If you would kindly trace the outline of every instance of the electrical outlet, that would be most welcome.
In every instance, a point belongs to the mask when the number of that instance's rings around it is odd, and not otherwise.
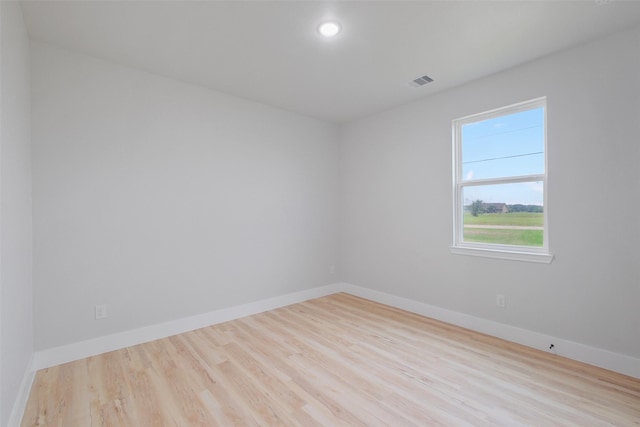
[[[506,302],[505,295],[501,294],[497,294],[496,297],[496,306],[503,308],[507,307],[506,306]]]
[[[107,306],[108,305],[105,304],[101,305],[96,305],[95,308],[95,319],[97,320],[107,318]]]

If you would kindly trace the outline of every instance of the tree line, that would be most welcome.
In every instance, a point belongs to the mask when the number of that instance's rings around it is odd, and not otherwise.
[[[514,204],[512,205],[507,205],[509,212],[524,212],[543,213],[543,206],[539,205],[528,205],[518,204]]]
[[[475,200],[465,208],[474,216],[485,213],[503,213],[520,212],[543,213],[543,206],[539,205],[510,204],[500,203],[486,203],[481,200]]]

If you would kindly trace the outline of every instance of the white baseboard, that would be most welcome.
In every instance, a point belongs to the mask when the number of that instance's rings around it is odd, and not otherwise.
[[[640,359],[505,324],[461,313],[409,299],[345,283],[336,283],[224,309],[137,329],[36,352],[33,364],[34,370],[41,369],[162,338],[281,307],[339,292],[344,292],[449,323],[534,348],[547,351],[549,343],[555,343],[555,354],[635,377],[640,379]]]
[[[341,287],[344,292],[411,312],[500,338],[540,350],[547,351],[550,343],[554,344],[555,354],[630,376],[640,379],[640,359],[540,333],[477,317],[457,312],[409,299],[396,296],[350,284],[344,283]]]
[[[7,426],[10,427],[19,427],[21,424],[35,375],[34,362],[34,357],[32,357],[21,382],[17,397],[12,409]]]
[[[112,351],[190,331],[212,325],[259,313],[304,301],[332,294],[342,290],[342,284],[334,284],[309,289],[249,303],[158,324],[61,346],[35,352],[34,369],[37,370]]]

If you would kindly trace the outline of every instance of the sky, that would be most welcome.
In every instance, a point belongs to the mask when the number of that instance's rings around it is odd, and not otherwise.
[[[467,180],[538,174],[544,173],[544,111],[542,107],[531,110],[468,124],[462,126],[462,179]],[[509,204],[522,204],[543,205],[543,186],[541,182],[528,182],[524,183],[464,187],[463,199],[465,206],[478,199],[486,202],[501,202]]]

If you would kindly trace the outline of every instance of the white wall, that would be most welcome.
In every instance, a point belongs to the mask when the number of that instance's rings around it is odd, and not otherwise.
[[[0,373],[0,425],[6,426],[29,370],[33,352],[32,313],[32,280],[31,271],[32,249],[31,204],[31,178],[29,68],[29,43],[20,6],[17,2],[1,1],[0,5],[1,23],[1,45],[0,184]]]
[[[340,129],[315,120],[38,43],[32,44],[35,340],[39,350],[341,281],[478,317],[640,358],[639,273],[640,254],[635,243],[640,237],[640,180],[637,174],[640,100],[639,28],[524,65],[345,126]],[[451,119],[545,95],[548,99],[550,245],[556,258],[550,266],[451,255]],[[93,306],[107,303],[109,319],[93,321]],[[507,309],[495,308],[496,293],[507,295]],[[330,275],[328,267],[340,260],[340,277]]]
[[[34,244],[35,346],[40,350],[336,282],[328,267],[336,263],[338,128],[323,122],[38,43],[32,43]],[[95,321],[93,309],[96,304],[108,304],[108,319]]]
[[[640,250],[640,179],[638,174],[640,122],[640,28],[517,67],[411,104],[346,125],[343,129],[341,149],[341,277],[342,281],[487,319],[626,355],[640,358]],[[550,246],[556,260],[547,265],[453,255],[448,251],[452,240],[452,176],[451,123],[453,119],[545,95],[548,99],[548,149],[549,171],[548,196]],[[495,307],[495,294],[506,294],[507,309]]]

